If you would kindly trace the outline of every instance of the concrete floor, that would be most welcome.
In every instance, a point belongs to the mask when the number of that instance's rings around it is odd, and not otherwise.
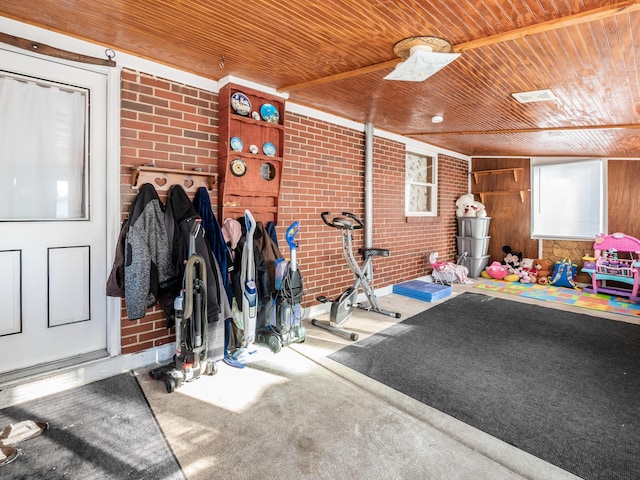
[[[277,354],[260,347],[259,358],[244,369],[237,369],[221,363],[217,374],[184,385],[173,394],[167,394],[163,383],[149,379],[148,369],[137,370],[138,379],[159,422],[189,480],[210,479],[435,479],[568,479],[577,477],[349,369],[327,358],[329,354],[352,342],[313,326],[306,320],[308,337],[305,343],[290,345]],[[397,319],[357,310],[346,326],[364,338],[390,326]],[[381,307],[402,313],[402,320],[440,303],[430,303],[392,294],[380,298]],[[638,319],[548,303],[544,306],[637,323]],[[473,289],[473,285],[454,285],[454,296]],[[509,295],[494,295],[514,301],[537,302]]]

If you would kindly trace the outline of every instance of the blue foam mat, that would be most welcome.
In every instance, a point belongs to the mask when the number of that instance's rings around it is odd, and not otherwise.
[[[429,302],[443,299],[451,295],[452,291],[451,286],[444,285],[426,282],[418,280],[413,280],[393,286],[393,293]]]

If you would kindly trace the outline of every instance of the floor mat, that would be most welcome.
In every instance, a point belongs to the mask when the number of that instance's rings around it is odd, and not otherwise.
[[[121,478],[144,480],[184,480],[185,477],[154,416],[135,376],[128,373],[119,375],[0,410],[0,429],[12,438],[5,426],[14,425],[18,431],[26,425],[25,421],[46,422],[48,427],[38,435],[20,435],[12,437],[20,442],[15,445],[18,451],[17,458],[0,466],[0,479],[83,479],[101,480]]]
[[[507,300],[477,293],[466,292],[367,338],[347,346],[328,356],[336,361],[526,452],[588,480],[637,480],[640,469],[638,442],[640,434],[636,404],[640,395],[640,325]]]
[[[586,293],[581,290],[547,285],[531,284],[525,284],[517,282],[510,282],[487,280],[482,280],[474,287],[478,289],[507,294],[517,295],[527,298],[570,305],[600,311],[636,317],[640,317],[640,304],[631,301],[624,297],[601,294]]]

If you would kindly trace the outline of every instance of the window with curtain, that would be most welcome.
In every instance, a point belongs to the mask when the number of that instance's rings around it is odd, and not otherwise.
[[[437,215],[437,167],[436,155],[432,155],[420,153],[407,152],[405,166],[405,214],[408,216],[433,216]]]
[[[33,79],[15,76],[0,72],[0,221],[41,220],[80,220],[88,218],[88,209],[86,204],[87,176],[87,134],[86,123],[88,104],[88,93],[83,90]]]
[[[533,163],[532,168],[532,238],[549,238],[587,240],[592,240],[597,234],[605,231],[606,205],[605,179],[606,175],[606,163],[602,158],[586,160],[556,163]]]

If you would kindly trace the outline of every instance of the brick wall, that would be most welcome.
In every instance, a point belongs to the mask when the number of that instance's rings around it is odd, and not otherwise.
[[[149,164],[162,168],[189,170],[200,168],[206,172],[217,173],[217,157],[218,107],[216,94],[135,71],[123,70],[121,80],[121,200],[123,219],[127,213],[136,193],[131,187],[131,167]],[[175,331],[166,329],[164,313],[158,305],[149,309],[146,316],[139,320],[131,321],[127,318],[123,303],[121,320],[122,342],[122,354],[135,352],[174,341]],[[218,192],[214,190],[210,195],[214,202]],[[166,191],[159,194],[163,202],[166,198]]]
[[[306,300],[309,305],[316,303],[315,297],[322,294],[332,299],[354,282],[354,276],[348,268],[342,254],[340,232],[325,225],[319,215],[324,211],[335,213],[350,211],[360,217],[364,217],[364,133],[288,112],[287,117],[283,180],[280,199],[279,220],[279,238],[283,238],[285,228],[297,219],[300,223],[298,257],[305,282]],[[468,190],[468,165],[466,161],[440,155],[438,159],[438,217],[407,218],[404,214],[404,180],[405,144],[374,136],[373,207],[374,226],[372,246],[389,249],[392,254],[388,257],[377,257],[373,260],[375,287],[382,287],[427,274],[429,252],[438,251],[442,260],[454,260],[456,227],[455,212],[455,200]],[[363,245],[363,232],[358,230],[355,234],[355,248]]]
[[[304,116],[287,112],[283,175],[277,228],[280,247],[285,257],[290,254],[284,238],[286,228],[294,221],[300,221],[298,257],[305,284],[305,305],[316,304],[315,297],[322,294],[332,298],[354,282],[354,277],[342,256],[340,233],[321,222],[320,213],[326,210],[334,212],[349,211],[364,217],[364,133]],[[197,166],[211,172],[217,172],[217,95],[134,71],[124,71],[122,78],[122,108],[121,191],[122,211],[125,216],[136,193],[130,186],[130,166],[153,162],[158,167],[190,170]],[[404,178],[405,146],[399,142],[374,137],[373,247],[388,248],[392,256],[374,258],[375,287],[379,288],[427,274],[429,270],[428,253],[438,250],[441,260],[453,260],[456,246],[455,199],[467,191],[467,161],[440,155],[438,161],[438,217],[406,219],[404,215]],[[164,315],[158,307],[153,307],[140,321],[129,321],[123,308],[122,317],[122,353],[129,353],[174,341],[174,332],[166,329]],[[356,233],[355,248],[363,245],[362,231]],[[214,209],[217,214],[217,191],[210,192]]]

